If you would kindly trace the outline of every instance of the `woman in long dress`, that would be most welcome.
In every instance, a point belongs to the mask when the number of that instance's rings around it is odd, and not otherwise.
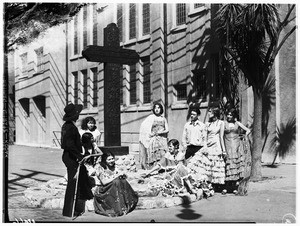
[[[227,155],[225,147],[223,138],[224,132],[224,122],[220,118],[220,112],[219,108],[211,108],[209,111],[209,121],[206,125],[207,129],[207,146],[206,153],[204,152],[207,156],[210,161],[210,164],[207,169],[208,171],[208,177],[211,182],[217,187],[225,183],[225,163],[224,159]]]
[[[245,166],[243,145],[240,134],[240,129],[246,131],[246,137],[249,135],[250,131],[248,128],[238,121],[236,119],[237,117],[235,109],[230,109],[226,115],[227,121],[225,121],[224,138],[225,148],[227,153],[226,166],[226,177],[225,179],[226,189],[222,191],[225,193],[230,190],[234,193],[237,193],[237,182],[241,180],[244,176]]]
[[[154,166],[156,162],[157,162],[164,156],[168,149],[167,140],[167,135],[169,131],[168,126],[167,120],[163,115],[163,106],[159,103],[155,103],[152,110],[153,114],[149,115],[142,123],[140,129],[140,135],[139,139],[140,143],[140,162],[143,169],[148,169]]]
[[[95,213],[107,216],[113,217],[125,215],[135,209],[138,201],[138,196],[136,192],[132,188],[126,179],[126,175],[120,174],[118,170],[115,166],[115,156],[111,153],[105,153],[102,158],[102,165],[99,161],[95,166],[97,175],[100,184],[97,185],[94,194],[94,205]]]
[[[193,173],[197,176],[197,180],[202,181],[202,180],[211,183],[215,191],[216,190],[221,191],[225,183],[225,164],[226,152],[223,139],[224,131],[224,122],[218,118],[220,118],[220,110],[217,108],[209,108],[209,120],[206,124],[207,140],[205,146],[198,151],[189,161],[187,167],[191,169],[192,173]]]

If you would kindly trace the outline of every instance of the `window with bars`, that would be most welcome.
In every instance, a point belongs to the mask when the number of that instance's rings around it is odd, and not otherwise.
[[[176,83],[175,88],[177,95],[177,101],[180,101],[187,100],[187,85],[185,84],[177,84]]]
[[[136,38],[136,4],[132,3],[130,3],[129,6],[130,7],[129,10],[129,39],[133,39]]]
[[[87,30],[87,7],[86,5],[83,9],[83,48],[85,48],[86,47],[88,43]]]
[[[76,15],[74,19],[74,41],[73,39],[74,43],[74,55],[77,55],[79,51],[78,46],[78,15]]]
[[[194,6],[195,10],[197,8],[203,7],[201,6],[205,6],[205,4],[197,3],[195,3]]]
[[[123,40],[123,6],[122,4],[118,4],[117,7],[117,25],[119,29],[119,41],[122,42]]]
[[[150,33],[150,5],[149,3],[147,4],[143,4],[143,35],[146,35]]]
[[[98,39],[97,35],[98,37],[97,32],[97,25],[98,27],[97,18],[97,4],[94,4],[93,7],[93,45],[97,45],[97,37]]]
[[[129,67],[130,83],[130,104],[136,104],[136,96],[137,92],[136,87],[136,65],[134,64],[135,65],[130,65]]]
[[[193,70],[193,75],[192,79],[193,85],[193,91],[195,98],[197,101],[200,100],[205,101],[207,97],[207,81],[206,72],[203,68],[203,70]]]
[[[45,68],[42,67],[44,67],[43,60],[43,47],[41,47],[35,50],[37,62],[36,63],[37,67],[37,71],[41,71]]]
[[[151,90],[150,73],[151,75],[150,68],[150,57],[144,57],[146,58],[142,59],[143,65],[143,103],[150,103],[151,99]]]
[[[97,102],[98,98],[98,75],[97,68],[93,68],[92,70],[93,76],[93,107],[97,107],[98,106]]]
[[[87,108],[88,98],[88,81],[87,70],[83,70],[82,72],[83,78],[83,108]]]
[[[182,25],[186,23],[186,4],[176,4],[176,24],[177,26]]]
[[[74,79],[74,104],[78,104],[78,73],[76,72],[73,73]]]
[[[123,105],[123,68],[121,65],[120,70],[120,105]]]

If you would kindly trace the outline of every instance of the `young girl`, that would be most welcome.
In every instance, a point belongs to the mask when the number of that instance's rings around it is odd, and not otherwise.
[[[84,118],[82,122],[81,129],[79,131],[79,132],[81,136],[85,133],[88,132],[92,134],[93,136],[94,141],[93,144],[94,149],[98,152],[100,152],[99,147],[98,149],[98,145],[100,142],[100,131],[97,129],[96,124],[96,120],[92,117],[91,116]]]
[[[169,171],[171,178],[170,182],[174,185],[180,190],[187,186],[187,190],[191,193],[195,194],[197,193],[195,189],[193,187],[190,182],[188,169],[185,166],[185,153],[179,150],[179,141],[175,139],[171,139],[168,143],[168,148],[169,152],[166,153],[162,159],[158,162],[155,167],[143,176],[146,177],[152,174],[152,173],[161,169],[164,169],[165,171]]]
[[[95,158],[92,156],[89,155],[94,155],[96,154],[101,155],[103,154],[101,150],[99,149],[96,150],[93,145],[95,141],[94,140],[92,133],[86,132],[82,135],[81,141],[82,141],[83,156],[84,154],[85,158],[86,156],[90,156],[88,159],[87,157],[85,163],[92,166],[95,164]]]

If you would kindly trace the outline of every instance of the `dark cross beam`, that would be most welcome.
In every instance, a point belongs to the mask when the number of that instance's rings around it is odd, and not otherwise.
[[[104,30],[104,46],[98,46],[92,45],[88,46],[82,51],[82,55],[87,61],[96,62],[100,62],[104,63],[104,145],[109,147],[110,146],[121,146],[120,111],[120,67],[124,64],[129,65],[137,63],[139,60],[139,55],[133,50],[120,48],[119,35],[119,31],[117,25],[111,22]]]

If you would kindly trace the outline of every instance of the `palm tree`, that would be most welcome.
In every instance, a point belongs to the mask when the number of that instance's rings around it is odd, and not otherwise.
[[[233,68],[238,70],[247,80],[248,84],[252,87],[254,98],[253,143],[251,177],[252,180],[260,180],[262,177],[261,168],[262,146],[262,128],[263,106],[263,94],[269,84],[270,78],[270,74],[275,58],[286,39],[296,30],[296,25],[280,39],[280,35],[282,31],[294,18],[290,18],[296,5],[288,5],[288,12],[282,21],[279,16],[277,6],[273,4],[242,4],[238,5],[226,4],[221,7],[217,13],[216,22],[218,27],[217,31],[221,43],[226,52],[226,58]]]

